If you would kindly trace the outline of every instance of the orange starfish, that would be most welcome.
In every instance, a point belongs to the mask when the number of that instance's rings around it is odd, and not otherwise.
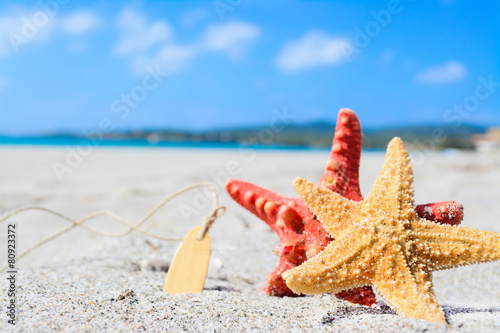
[[[324,251],[295,268],[282,273],[288,287],[298,293],[312,294],[334,292],[370,285],[374,287],[385,301],[400,315],[440,323],[446,323],[443,312],[436,300],[432,284],[432,272],[464,265],[500,260],[500,233],[483,231],[462,227],[438,224],[419,218],[415,212],[413,186],[413,173],[408,154],[399,138],[394,138],[388,146],[386,159],[381,172],[367,198],[358,203],[298,177],[294,183],[296,190],[310,208],[320,219],[324,226],[335,239]]]

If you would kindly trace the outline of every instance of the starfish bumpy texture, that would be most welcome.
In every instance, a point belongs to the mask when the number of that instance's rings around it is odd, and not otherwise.
[[[395,138],[389,144],[386,158],[383,168],[367,198],[360,202],[355,202],[300,178],[296,179],[294,183],[296,190],[310,208],[318,217],[335,241],[330,243],[325,250],[297,267],[282,274],[287,284],[295,293],[312,294],[334,292],[370,285],[376,289],[382,297],[399,315],[441,323],[446,323],[443,312],[436,300],[433,289],[432,276],[433,271],[500,259],[500,233],[483,231],[462,227],[433,223],[418,217],[415,211],[413,188],[413,173],[408,154],[399,138]]]
[[[322,225],[310,211],[300,198],[284,196],[247,182],[236,180],[230,180],[226,185],[227,191],[235,201],[264,221],[278,236],[280,243],[274,251],[279,257],[279,262],[276,268],[266,278],[267,284],[260,290],[267,294],[277,296],[298,296],[287,287],[281,275],[285,271],[295,267],[324,249],[333,239],[324,229]],[[354,112],[348,109],[340,109],[330,156],[326,164],[326,169],[319,183],[334,192],[338,193],[344,197],[357,201],[363,200],[359,187],[359,165],[362,135],[360,123]],[[453,224],[459,224],[463,218],[462,206],[455,202],[440,202],[431,204],[417,206],[416,210],[419,216],[435,222]],[[370,306],[377,304],[371,287],[361,287],[353,290],[340,292],[337,296],[354,303]]]

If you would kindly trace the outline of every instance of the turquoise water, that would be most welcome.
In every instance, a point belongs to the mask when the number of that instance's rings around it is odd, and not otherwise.
[[[49,146],[90,146],[97,147],[148,147],[152,148],[159,147],[189,149],[235,149],[242,148],[265,149],[290,150],[330,150],[330,147],[287,146],[281,145],[263,145],[259,144],[251,145],[243,145],[232,142],[225,143],[217,142],[182,142],[173,142],[161,141],[156,143],[152,143],[145,139],[123,140],[98,140],[93,141],[83,138],[61,137],[42,137],[38,138],[30,137],[0,137],[0,145],[14,145]]]

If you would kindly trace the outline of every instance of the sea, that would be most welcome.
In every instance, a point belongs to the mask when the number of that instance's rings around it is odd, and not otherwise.
[[[236,142],[204,141],[197,142],[189,141],[152,141],[145,139],[129,139],[111,140],[107,139],[95,140],[90,140],[85,138],[67,137],[0,137],[0,146],[11,145],[40,146],[66,146],[73,147],[82,146],[103,147],[134,147],[157,148],[201,149],[234,149],[249,148],[265,150],[316,150],[321,151],[325,150],[329,151],[331,147],[290,146],[292,145],[266,144],[248,144],[246,145]]]

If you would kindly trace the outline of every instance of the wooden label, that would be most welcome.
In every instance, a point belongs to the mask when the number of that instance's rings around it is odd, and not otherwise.
[[[177,251],[168,272],[163,291],[168,294],[187,293],[197,293],[203,290],[208,268],[210,255],[210,238],[208,232],[202,240],[197,239],[199,233],[202,226],[196,226],[188,233],[182,242]]]

